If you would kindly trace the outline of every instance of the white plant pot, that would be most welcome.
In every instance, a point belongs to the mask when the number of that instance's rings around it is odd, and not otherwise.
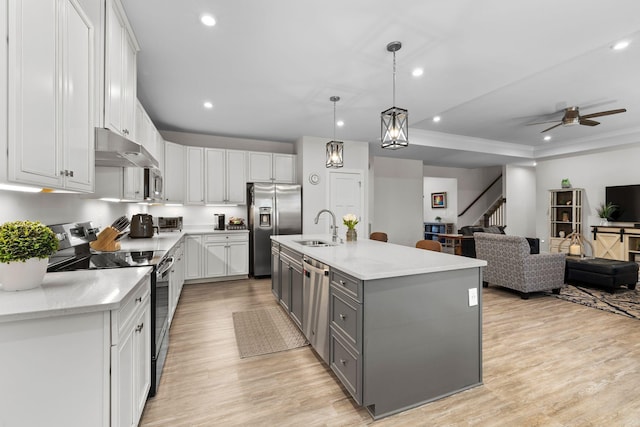
[[[0,289],[7,291],[13,291],[33,289],[41,285],[48,266],[48,258],[41,259],[37,258],[32,258],[24,262],[19,261],[7,263],[0,263]]]

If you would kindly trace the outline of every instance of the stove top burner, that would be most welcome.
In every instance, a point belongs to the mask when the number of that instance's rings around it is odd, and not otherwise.
[[[152,266],[157,265],[164,255],[166,251],[137,251],[135,252],[106,252],[90,253],[79,256],[75,256],[58,259],[52,257],[49,267],[47,271],[52,272],[80,270],[107,269],[146,266]]]

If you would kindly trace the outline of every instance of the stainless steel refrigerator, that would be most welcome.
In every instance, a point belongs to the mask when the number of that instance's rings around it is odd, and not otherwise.
[[[302,209],[301,186],[290,184],[256,183],[248,183],[247,188],[248,224],[250,230],[249,239],[249,255],[250,274],[254,276],[269,276],[271,272],[271,235],[278,235],[301,234],[302,230]]]

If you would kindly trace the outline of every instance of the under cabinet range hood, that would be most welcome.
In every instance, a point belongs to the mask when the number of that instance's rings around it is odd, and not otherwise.
[[[96,128],[96,139],[95,162],[96,166],[126,167],[159,168],[159,163],[143,146],[128,139],[106,128]]]

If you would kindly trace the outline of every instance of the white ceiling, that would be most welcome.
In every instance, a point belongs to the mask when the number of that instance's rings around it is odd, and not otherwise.
[[[518,1],[500,0],[347,0],[306,1],[302,0],[122,0],[141,48],[138,58],[138,96],[158,129],[277,141],[292,142],[304,135],[333,138],[333,106],[328,97],[338,95],[337,117],[346,123],[335,132],[338,140],[370,141],[375,155],[422,159],[426,164],[466,167],[476,167],[531,160],[593,148],[640,141],[640,2],[636,1],[555,0]],[[380,113],[392,105],[392,55],[385,46],[396,39],[404,45],[397,53],[397,106],[409,109],[410,148],[392,151],[379,149]],[[545,143],[540,132],[550,125],[525,126],[530,122],[562,118],[561,108],[578,104],[583,114],[626,107],[626,113],[598,118],[600,125],[559,127],[548,133],[554,139]],[[199,16],[206,12],[216,17],[216,27],[201,26]],[[627,50],[615,51],[609,47],[623,38],[632,42]],[[423,77],[411,77],[414,67],[424,67]],[[215,105],[210,111],[201,106],[207,99]],[[443,118],[438,124],[430,120],[435,114]]]

